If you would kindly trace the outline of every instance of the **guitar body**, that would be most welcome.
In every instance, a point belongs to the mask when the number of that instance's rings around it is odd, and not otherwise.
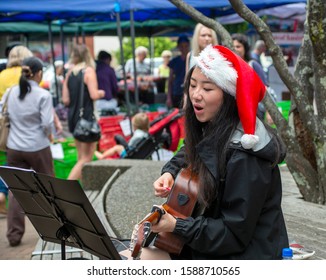
[[[198,188],[198,178],[187,168],[180,171],[177,176],[174,184],[168,197],[167,201],[163,206],[164,210],[177,218],[185,218],[191,216],[193,212],[197,200]],[[154,246],[167,252],[179,255],[184,245],[184,240],[176,234],[164,232],[165,233],[158,233],[154,242]],[[150,221],[153,225],[152,220],[159,221],[159,218],[152,219],[151,215],[148,215],[136,226],[141,229],[138,233],[138,237],[133,239],[137,242],[132,247],[132,256],[135,258],[139,258],[140,252],[139,248],[143,246],[146,242],[141,238],[144,238],[143,224]]]

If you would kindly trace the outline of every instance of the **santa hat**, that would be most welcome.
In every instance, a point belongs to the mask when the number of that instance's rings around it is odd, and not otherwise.
[[[266,90],[265,86],[259,77],[250,65],[237,55],[227,48],[222,46],[216,46],[208,45],[196,58],[196,64],[206,76],[218,85],[222,90],[236,98],[239,116],[244,132],[244,134],[241,139],[242,146],[246,149],[251,149],[259,142],[259,136],[255,135],[256,121],[256,115],[258,104],[263,98]]]

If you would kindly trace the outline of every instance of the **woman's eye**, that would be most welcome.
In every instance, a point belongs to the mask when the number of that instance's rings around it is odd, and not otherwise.
[[[193,84],[190,84],[191,89],[192,88],[195,88],[197,86]]]
[[[204,91],[208,92],[213,90],[214,89],[208,88],[204,88]]]

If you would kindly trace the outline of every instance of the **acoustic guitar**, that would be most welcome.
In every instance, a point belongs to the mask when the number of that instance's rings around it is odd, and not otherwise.
[[[193,212],[197,199],[198,189],[198,179],[196,175],[191,172],[189,168],[181,169],[176,178],[173,186],[166,202],[162,205],[164,210],[177,218],[185,218],[190,216]],[[152,235],[151,230],[151,226],[159,222],[160,218],[165,213],[158,207],[153,205],[152,212],[145,216],[139,223],[135,225],[132,235],[130,245],[131,256],[135,259],[140,259],[142,249],[145,245],[148,237]],[[178,255],[181,251],[184,245],[184,240],[179,236],[173,233],[167,232],[162,232],[155,235],[154,246],[167,252]]]

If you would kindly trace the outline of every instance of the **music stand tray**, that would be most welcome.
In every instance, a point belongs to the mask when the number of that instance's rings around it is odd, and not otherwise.
[[[66,245],[81,249],[90,253],[102,259],[121,260],[121,257],[116,249],[92,206],[78,181],[74,180],[66,180],[57,178],[36,172],[32,170],[4,166],[0,166],[0,175],[9,188],[42,239],[47,241],[61,244],[61,257],[65,260],[65,247]]]

